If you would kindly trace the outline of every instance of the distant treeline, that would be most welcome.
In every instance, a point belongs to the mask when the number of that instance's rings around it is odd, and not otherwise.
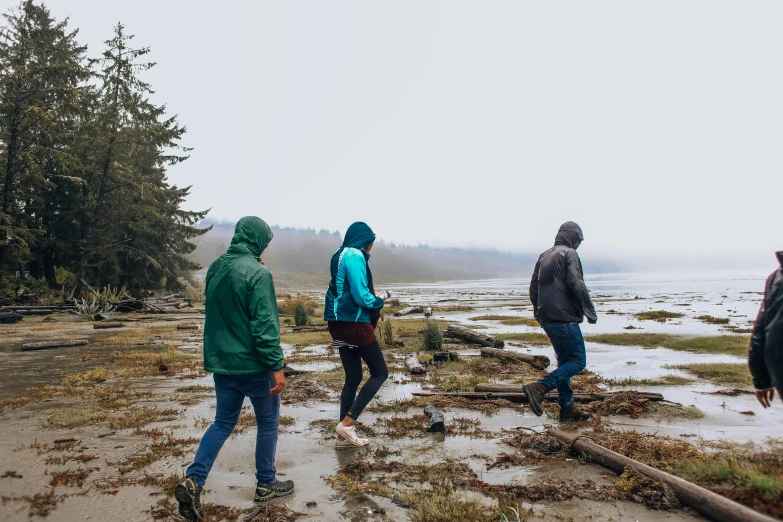
[[[515,254],[489,250],[449,248],[434,248],[427,246],[405,246],[390,244],[379,240],[373,248],[371,266],[376,282],[390,283],[529,276],[533,270],[538,254]],[[314,288],[326,285],[329,279],[328,267],[332,254],[342,243],[341,233],[322,230],[272,227],[275,237],[263,256],[265,262],[272,272],[278,286],[292,288]],[[193,261],[205,267],[225,252],[230,243],[234,228],[234,223],[214,223],[211,231],[196,240],[197,248],[191,256]],[[605,265],[595,265],[598,271],[610,271],[617,267]]]
[[[187,257],[194,247],[191,241],[207,231],[194,226],[207,212],[187,212],[180,208],[190,189],[169,185],[165,169],[188,158],[188,150],[179,143],[186,129],[163,107],[150,102],[151,88],[139,75],[154,66],[146,60],[149,48],[135,46],[121,23],[114,28],[114,37],[106,42],[101,55],[91,57],[64,20],[55,20],[45,6],[28,0],[7,11],[0,27],[0,167],[2,171],[0,202],[0,274],[5,294],[12,292],[17,272],[23,280],[26,272],[53,287],[69,284],[122,285],[135,290],[177,286],[177,278],[199,268]]]

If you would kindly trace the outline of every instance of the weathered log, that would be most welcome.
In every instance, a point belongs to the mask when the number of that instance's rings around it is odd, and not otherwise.
[[[526,354],[512,351],[507,351],[494,348],[481,348],[480,351],[482,356],[487,357],[494,357],[503,360],[514,362],[523,362],[539,370],[545,370],[550,364],[550,360],[547,356]]]
[[[433,360],[438,362],[459,361],[459,356],[456,352],[450,351],[443,351],[441,352],[437,352],[433,354]]]
[[[416,307],[408,307],[398,311],[394,313],[394,316],[399,317],[399,316],[403,316],[415,313],[423,313],[424,311],[423,307],[419,306],[414,306]]]
[[[406,364],[411,374],[422,374],[426,373],[426,368],[422,365],[418,359],[417,354],[410,354],[410,357],[406,360]]]
[[[121,328],[125,326],[123,323],[119,322],[101,322],[97,323],[94,323],[93,328],[97,330],[98,329],[106,329]]]
[[[65,347],[87,345],[89,340],[56,340],[54,341],[47,341],[27,343],[21,346],[22,351],[29,351],[47,349],[52,348]]]
[[[528,399],[524,392],[504,391],[495,392],[487,391],[476,391],[472,392],[413,392],[412,395],[423,397],[447,396],[458,397],[475,400],[500,399],[505,399],[517,403],[527,403]],[[612,397],[615,393],[598,393],[594,394],[582,393],[574,393],[573,400],[577,402],[589,402],[602,401]],[[663,400],[663,396],[659,394],[655,394],[639,393],[644,398],[653,401],[659,401]],[[554,402],[558,400],[558,395],[557,391],[551,391],[543,399]]]
[[[0,315],[0,324],[14,324],[21,320],[24,317],[20,314],[12,312],[2,312]]]
[[[178,324],[177,326],[177,330],[198,330],[199,326],[196,324]]]
[[[60,310],[55,310],[47,308],[37,308],[35,309],[23,309],[17,310],[17,313],[26,316],[33,316],[50,315]]]
[[[649,478],[664,483],[672,489],[682,504],[689,506],[709,518],[721,522],[771,522],[775,519],[770,518],[720,495],[680,478],[659,470],[610,450],[581,437],[576,437],[568,433],[554,429],[550,429],[547,434],[570,445],[572,452],[587,457],[593,461],[618,473],[622,473],[628,468],[632,468]]]
[[[294,326],[292,329],[293,332],[323,332],[328,331],[328,326],[322,325],[304,325],[300,326]]]
[[[427,403],[424,408],[424,413],[429,416],[430,424],[426,432],[441,433],[445,432],[445,421],[443,412],[434,407],[431,403]]]
[[[593,400],[606,400],[618,394],[630,392],[640,395],[643,398],[655,402],[664,400],[663,394],[648,392],[640,392],[631,390],[620,392],[600,392],[588,394],[584,393],[574,395],[585,398],[581,399],[586,402],[588,397]],[[475,392],[509,393],[524,393],[522,385],[487,383],[480,383],[475,386]],[[554,397],[557,398],[558,394],[557,390],[552,390],[546,396],[547,399]]]
[[[488,334],[473,330],[457,325],[449,325],[445,332],[446,337],[455,337],[475,344],[479,344],[482,346],[498,348],[503,348],[505,345],[504,341]]]

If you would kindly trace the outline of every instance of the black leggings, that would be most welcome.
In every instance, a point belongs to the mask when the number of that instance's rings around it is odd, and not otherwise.
[[[388,377],[389,373],[380,347],[377,341],[373,343],[355,348],[340,347],[339,352],[345,373],[345,384],[341,394],[340,421],[348,415],[355,421],[377,393],[383,383]],[[370,371],[370,377],[361,389],[357,397],[356,392],[362,380],[362,359],[366,363]]]

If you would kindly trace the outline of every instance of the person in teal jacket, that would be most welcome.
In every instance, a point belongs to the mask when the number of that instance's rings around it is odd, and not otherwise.
[[[374,331],[388,292],[381,296],[375,296],[372,274],[369,267],[370,252],[376,236],[369,226],[362,222],[356,222],[351,225],[346,233],[342,246],[333,254],[330,265],[331,280],[326,295],[324,316],[333,340],[332,345],[338,348],[345,373],[345,383],[341,394],[340,421],[335,428],[339,436],[335,447],[340,449],[367,445],[369,440],[357,437],[355,426],[356,420],[375,395],[388,377],[388,370]],[[370,371],[370,377],[357,395],[357,389],[362,380],[362,360],[366,363]]]
[[[186,520],[197,521],[203,518],[200,495],[212,466],[220,450],[237,423],[245,397],[250,398],[257,420],[255,501],[264,501],[291,493],[295,487],[292,481],[276,480],[275,458],[279,421],[280,394],[285,386],[283,370],[283,355],[280,343],[279,317],[273,279],[260,256],[274,237],[270,227],[258,217],[243,217],[237,224],[231,244],[227,252],[211,265],[206,276],[206,293],[204,339],[204,370],[213,373],[217,401],[215,419],[202,438],[193,463],[187,470],[185,481],[174,489],[180,513]]]

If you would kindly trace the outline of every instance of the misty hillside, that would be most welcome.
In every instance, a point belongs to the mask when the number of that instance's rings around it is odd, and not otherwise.
[[[371,265],[375,280],[380,283],[391,283],[529,276],[532,272],[538,254],[514,254],[488,250],[445,248],[433,248],[426,246],[404,246],[385,243],[379,239],[373,248]],[[329,283],[328,267],[332,254],[342,243],[341,233],[321,230],[272,227],[274,234],[274,239],[263,255],[265,264],[273,272],[277,287],[317,288]],[[234,223],[204,223],[214,225],[214,229],[196,240],[197,248],[190,258],[206,268],[229,247],[234,229]],[[605,263],[590,266],[593,272],[613,271],[618,268]]]

